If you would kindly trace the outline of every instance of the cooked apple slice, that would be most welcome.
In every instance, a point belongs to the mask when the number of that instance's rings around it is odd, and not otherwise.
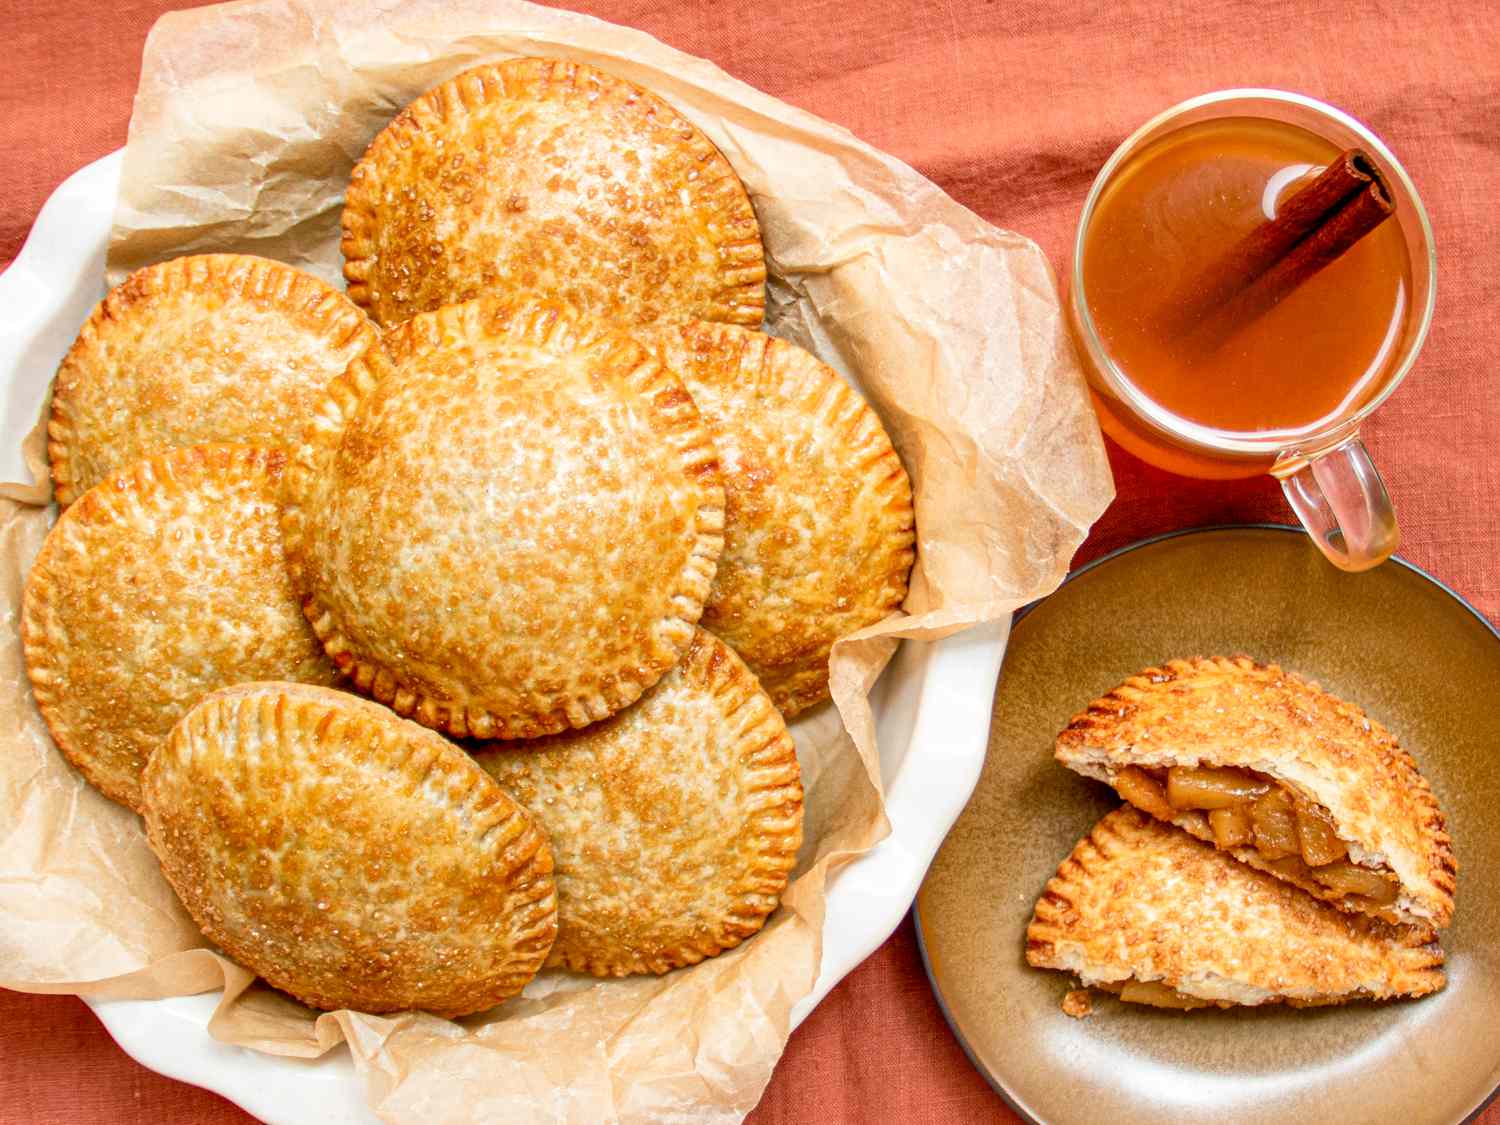
[[[1231,807],[1209,811],[1207,815],[1216,846],[1226,849],[1253,843],[1253,824],[1247,804],[1241,803]]]
[[[1128,801],[1156,817],[1347,912],[1367,913],[1393,923],[1440,929],[1451,921],[1457,867],[1441,810],[1431,788],[1393,736],[1356,707],[1275,666],[1239,657],[1173,661],[1135,675],[1076,715],[1056,741],[1057,760],[1082,774],[1110,784]],[[1341,867],[1352,855],[1360,871],[1346,877]],[[1335,873],[1320,880],[1313,875],[1331,866]],[[1377,889],[1364,871],[1385,881]]]
[[[1159,981],[1141,981],[1132,979],[1124,983],[1119,993],[1121,1000],[1155,1007],[1179,1010],[1189,1010],[1211,1006],[1213,1002],[1185,995]]]
[[[1266,780],[1244,770],[1227,768],[1173,766],[1168,771],[1167,800],[1175,809],[1193,809],[1210,810],[1230,808],[1263,795],[1271,786]]]
[[[1115,786],[1120,795],[1132,804],[1161,819],[1172,820],[1177,812],[1169,802],[1162,786],[1142,770],[1134,767],[1125,767],[1116,777]]]
[[[1266,791],[1251,807],[1255,846],[1262,855],[1272,860],[1300,853],[1300,843],[1297,835],[1295,811],[1291,797],[1281,788]]]
[[[1344,895],[1358,895],[1378,905],[1388,905],[1395,902],[1398,896],[1398,887],[1388,875],[1351,863],[1345,862],[1326,865],[1312,871],[1312,877],[1326,887]]]
[[[1316,868],[1344,859],[1348,853],[1347,845],[1339,838],[1329,815],[1319,806],[1305,799],[1294,800],[1296,825],[1302,857],[1308,866]]]

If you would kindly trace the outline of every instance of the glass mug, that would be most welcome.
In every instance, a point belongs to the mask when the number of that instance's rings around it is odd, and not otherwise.
[[[1430,327],[1435,297],[1435,259],[1430,224],[1410,178],[1382,141],[1349,115],[1307,96],[1266,89],[1234,89],[1203,95],[1170,108],[1146,123],[1119,146],[1095,178],[1080,218],[1073,256],[1068,312],[1102,428],[1122,446],[1148,462],[1183,475],[1228,480],[1268,473],[1278,478],[1291,507],[1322,552],[1338,567],[1354,572],[1376,566],[1397,548],[1400,532],[1387,491],[1359,436],[1359,425],[1394,392],[1412,366]],[[1308,428],[1261,434],[1212,430],[1185,421],[1151,399],[1111,356],[1095,325],[1087,299],[1086,244],[1097,203],[1123,165],[1148,144],[1184,126],[1226,118],[1260,118],[1300,126],[1341,148],[1364,148],[1384,175],[1397,207],[1394,216],[1410,262],[1410,284],[1402,329],[1373,393],[1350,401]]]

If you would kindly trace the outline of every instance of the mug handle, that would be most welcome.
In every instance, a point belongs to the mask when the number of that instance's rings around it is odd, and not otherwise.
[[[1300,466],[1286,473],[1276,472],[1288,502],[1317,546],[1334,565],[1346,571],[1357,572],[1372,568],[1390,556],[1400,543],[1400,532],[1390,499],[1382,480],[1362,442],[1356,434],[1340,444],[1300,462]]]

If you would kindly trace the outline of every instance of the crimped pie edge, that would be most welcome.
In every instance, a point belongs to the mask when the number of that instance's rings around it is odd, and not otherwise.
[[[741,771],[758,779],[744,790],[750,797],[745,834],[759,844],[754,853],[756,861],[742,880],[755,889],[742,894],[737,907],[712,931],[693,940],[689,938],[658,956],[647,956],[628,949],[602,951],[573,948],[564,914],[560,914],[558,938],[547,964],[599,977],[620,977],[638,974],[663,974],[730,950],[761,930],[778,905],[794,868],[802,838],[803,792],[795,745],[783,720],[753,674],[729,645],[700,628],[678,667],[685,685],[706,692],[717,702],[726,721],[739,729]],[[532,752],[502,743],[497,752],[512,755]],[[483,765],[488,750],[478,747],[476,757]]]
[[[265,681],[240,684],[209,693],[180,721],[147,766],[145,788],[149,794],[171,758],[192,753],[192,742],[228,725],[235,726],[237,749],[257,738],[299,734],[317,745],[328,741],[338,727],[356,732],[362,744],[380,747],[392,772],[406,769],[424,747],[437,751],[430,759],[417,763],[421,772],[412,782],[459,800],[452,810],[483,848],[492,837],[502,844],[511,882],[516,889],[535,888],[517,925],[508,971],[496,989],[450,1007],[423,1009],[451,1018],[482,1011],[521,991],[543,966],[556,934],[556,900],[550,844],[534,818],[480,769],[472,769],[468,754],[435,732],[401,718],[379,704],[335,689],[286,682]],[[312,995],[284,974],[280,965],[259,963],[254,941],[217,924],[206,907],[208,874],[170,853],[163,842],[163,816],[148,797],[143,815],[149,843],[158,858],[163,873],[206,938],[238,963],[252,968],[275,987],[318,1009],[343,1007],[342,999]],[[449,784],[435,787],[430,780],[441,772]],[[373,1004],[361,1010],[392,1011],[401,1009]]]
[[[708,594],[723,544],[723,489],[717,475],[717,453],[693,403],[677,379],[620,329],[580,317],[575,311],[554,302],[483,297],[420,314],[391,330],[331,382],[300,443],[292,449],[282,484],[282,532],[288,566],[305,614],[330,658],[358,689],[402,715],[458,738],[533,738],[584,726],[628,706],[675,664],[691,640]],[[478,334],[519,339],[547,349],[608,349],[613,355],[632,348],[635,352],[627,378],[644,400],[673,421],[685,475],[695,480],[703,501],[698,505],[694,546],[669,600],[680,612],[659,622],[653,677],[633,691],[610,682],[590,694],[581,694],[550,711],[530,713],[511,723],[484,708],[438,697],[402,684],[393,671],[358,653],[333,613],[312,588],[305,552],[304,505],[323,460],[336,450],[344,429],[368,395],[402,358],[440,347],[447,338],[475,339]]]
[[[64,509],[87,490],[79,487],[73,460],[78,435],[70,412],[75,373],[85,353],[95,350],[113,333],[112,324],[129,324],[135,307],[150,301],[156,294],[182,289],[197,293],[211,291],[237,298],[270,298],[276,306],[299,318],[312,331],[329,335],[331,347],[344,347],[354,335],[367,334],[371,343],[376,337],[375,325],[343,293],[315,277],[280,262],[247,254],[218,253],[182,256],[138,269],[97,303],[59,366],[53,383],[47,423],[49,464],[56,502]]]
[[[805,400],[813,405],[812,418],[840,435],[850,455],[849,470],[876,480],[886,529],[880,537],[885,549],[880,559],[870,569],[864,589],[878,591],[847,635],[896,614],[906,597],[916,556],[916,519],[910,478],[875,410],[829,366],[796,344],[738,325],[699,320],[638,328],[634,335],[660,354],[659,338],[675,334],[689,349],[705,341],[733,365],[732,378],[720,381],[747,390],[765,386],[778,395],[791,377],[806,382]],[[788,666],[760,667],[753,653],[738,649],[787,720],[829,698],[828,671],[832,640],[810,658]],[[718,634],[711,590],[704,627],[733,643],[738,639],[729,628]],[[691,393],[694,377],[682,376]]]
[[[81,752],[74,731],[58,708],[60,693],[68,689],[59,664],[58,642],[50,642],[49,618],[59,595],[48,566],[52,552],[60,549],[59,525],[66,531],[68,522],[113,523],[127,513],[142,515],[164,497],[175,496],[215,472],[225,480],[263,481],[275,487],[277,474],[285,469],[286,453],[280,448],[230,443],[208,443],[177,448],[131,463],[82,494],[75,503],[62,511],[28,572],[24,590],[19,634],[33,698],[55,745],[84,778],[104,795],[140,813],[140,788],[122,789],[96,767],[93,757]]]
[[[701,131],[659,96],[607,71],[571,60],[524,57],[472,67],[418,96],[371,141],[351,177],[341,221],[341,244],[348,297],[380,324],[386,323],[373,303],[368,279],[377,266],[377,247],[372,233],[379,223],[377,203],[382,170],[431,125],[443,125],[496,100],[528,95],[553,97],[577,87],[582,76],[598,82],[604,96],[619,106],[641,107],[643,113],[665,113],[681,125],[681,137],[700,163],[713,167],[695,182],[697,206],[713,209],[721,218],[707,226],[722,239],[714,244],[719,255],[722,286],[714,301],[715,320],[758,326],[764,318],[766,269],[759,225],[746,190],[726,158]]]

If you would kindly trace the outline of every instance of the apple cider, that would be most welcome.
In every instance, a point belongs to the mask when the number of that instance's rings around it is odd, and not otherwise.
[[[1085,301],[1096,335],[1129,384],[1167,416],[1168,429],[1202,438],[1295,437],[1326,428],[1378,393],[1404,350],[1411,298],[1411,266],[1400,226],[1394,221],[1380,223],[1291,289],[1205,347],[1180,312],[1192,312],[1194,287],[1246,239],[1272,221],[1305,184],[1340,157],[1340,147],[1299,126],[1263,118],[1229,117],[1185,126],[1151,142],[1121,165],[1097,201],[1084,238],[1082,268],[1087,280]],[[1132,451],[1165,468],[1195,476],[1248,476],[1268,470],[1266,461],[1227,462],[1206,459],[1161,437],[1096,387],[1095,396],[1105,430]]]

